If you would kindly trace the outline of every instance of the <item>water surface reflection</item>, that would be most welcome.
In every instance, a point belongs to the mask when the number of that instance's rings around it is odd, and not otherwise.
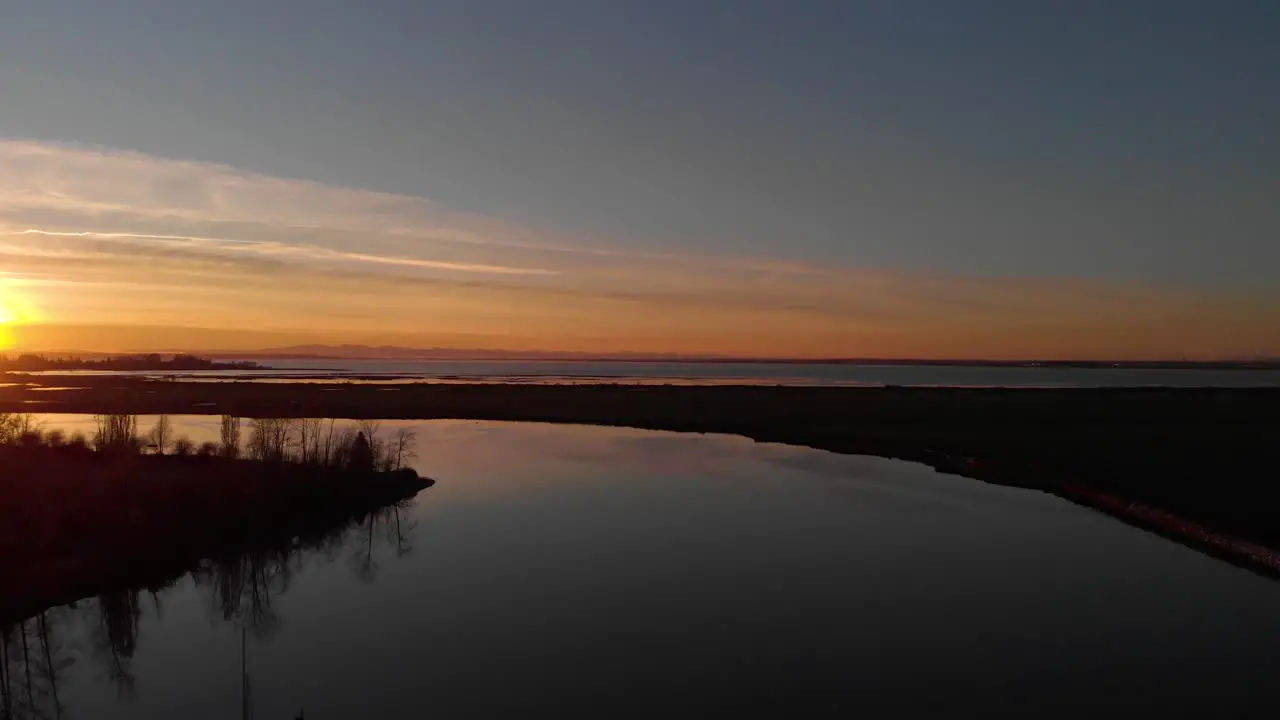
[[[161,646],[172,645],[173,635],[197,614],[205,620],[206,647],[194,646],[197,657],[170,656],[169,661],[215,663],[228,634],[240,633],[242,683],[238,698],[224,692],[206,702],[181,706],[182,717],[230,717],[235,709],[252,710],[256,704],[248,661],[250,650],[270,641],[282,626],[278,600],[291,589],[295,576],[313,567],[340,565],[361,583],[373,584],[383,561],[403,558],[412,551],[413,499],[376,511],[357,521],[314,531],[287,544],[271,545],[207,560],[170,583],[107,591],[67,606],[55,607],[21,621],[0,626],[0,720],[74,717],[129,716],[143,708],[177,712],[168,686],[194,680],[172,670],[172,664],[135,666],[140,648],[153,639]],[[144,686],[159,684],[145,699],[139,689],[139,674],[147,676]],[[179,619],[169,618],[175,605]]]
[[[255,717],[381,717],[674,716],[983,714],[1020,717],[1139,716],[1274,716],[1273,669],[1280,657],[1280,585],[1050,496],[995,487],[894,461],[836,455],[733,438],[583,427],[437,421],[417,422],[419,470],[441,481],[410,506],[316,545],[211,563],[168,588],[143,588],[50,611],[12,630],[6,643],[8,698],[77,717],[236,717],[242,697],[241,638]],[[197,441],[207,419],[177,424]]]

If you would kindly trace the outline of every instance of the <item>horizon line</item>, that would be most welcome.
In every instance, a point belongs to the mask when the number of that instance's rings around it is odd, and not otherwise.
[[[375,346],[345,344],[333,346],[299,346],[245,350],[193,349],[133,349],[121,351],[102,351],[77,349],[0,351],[0,358],[7,359],[23,356],[120,358],[155,354],[163,356],[187,355],[215,360],[221,359],[338,360],[421,362],[440,361],[629,362],[671,362],[781,364],[875,364],[883,365],[1066,366],[1074,365],[1107,366],[1161,365],[1169,366],[1216,365],[1280,367],[1280,357],[1260,356],[1211,359],[1167,358],[1122,359],[1114,358],[1020,358],[869,356],[787,356],[688,354],[673,352],[639,352],[595,353],[575,351],[537,350],[526,351],[485,348],[454,348],[442,347],[416,348],[385,345]],[[343,348],[359,348],[367,350],[392,349],[403,351],[403,355],[361,355],[319,351],[324,349],[339,350]],[[300,352],[302,348],[316,348],[316,352]]]

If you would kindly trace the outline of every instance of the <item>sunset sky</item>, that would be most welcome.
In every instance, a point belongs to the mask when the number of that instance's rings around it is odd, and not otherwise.
[[[1235,358],[1280,354],[1280,3],[1257,1],[922,1],[496,0],[331,2],[326,0],[15,0],[0,8],[0,348],[49,350],[252,349],[306,343],[779,356],[876,356],[1022,358]]]

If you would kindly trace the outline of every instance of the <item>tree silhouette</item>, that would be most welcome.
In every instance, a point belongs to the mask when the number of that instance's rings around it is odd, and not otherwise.
[[[97,427],[94,439],[94,443],[98,450],[137,452],[137,416],[130,414],[100,414],[93,416]]]
[[[224,414],[221,418],[220,431],[220,437],[223,454],[230,458],[237,458],[240,452],[241,432],[241,418]]]
[[[150,439],[155,448],[156,454],[164,455],[173,433],[171,418],[167,415],[160,415],[150,433]]]
[[[375,457],[373,449],[363,431],[359,432],[353,442],[348,463],[348,469],[359,471],[374,471]]]
[[[416,458],[414,447],[417,438],[415,430],[407,428],[399,428],[391,439],[385,458],[385,465],[387,470],[399,470]]]

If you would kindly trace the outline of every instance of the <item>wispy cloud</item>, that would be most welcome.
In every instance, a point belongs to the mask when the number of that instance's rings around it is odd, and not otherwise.
[[[505,275],[547,275],[558,274],[554,270],[474,263],[442,261],[342,251],[310,245],[292,245],[276,242],[249,241],[195,236],[113,232],[73,231],[57,231],[27,228],[16,234],[52,237],[73,237],[157,244],[162,247],[196,248],[215,252],[242,253],[277,258],[344,263],[360,263],[472,273],[485,273]]]
[[[314,336],[423,338],[423,342],[476,335],[511,339],[511,344],[571,349],[847,355],[1124,356],[1280,354],[1280,299],[1070,278],[984,278],[872,268],[844,268],[766,258],[722,258],[660,253],[601,240],[571,239],[495,219],[449,212],[427,200],[246,173],[229,167],[38,142],[0,141],[0,272],[48,322],[153,326],[178,324],[220,328],[311,328]]]

